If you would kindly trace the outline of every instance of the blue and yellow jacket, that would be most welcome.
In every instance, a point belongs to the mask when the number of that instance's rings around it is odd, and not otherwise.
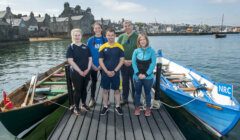
[[[154,76],[153,71],[156,65],[156,58],[155,51],[149,46],[145,48],[138,48],[133,52],[132,59],[132,66],[134,70],[134,74],[133,77],[134,79],[138,79],[138,75],[141,73],[146,75],[146,79],[150,79],[154,78]]]

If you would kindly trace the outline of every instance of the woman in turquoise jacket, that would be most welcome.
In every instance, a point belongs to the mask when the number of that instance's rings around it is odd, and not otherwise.
[[[135,108],[136,106],[134,113],[136,115],[140,115],[140,100],[142,91],[142,87],[144,87],[145,94],[146,100],[146,109],[144,113],[145,116],[150,116],[151,114],[151,109],[150,111],[151,103],[151,89],[153,84],[153,80],[154,76],[153,71],[156,65],[156,60],[155,51],[149,46],[149,42],[148,37],[144,34],[139,34],[137,41],[137,45],[138,47],[134,52],[132,58],[132,66],[134,70],[134,75],[133,75],[135,90],[135,95],[134,99],[135,103]]]

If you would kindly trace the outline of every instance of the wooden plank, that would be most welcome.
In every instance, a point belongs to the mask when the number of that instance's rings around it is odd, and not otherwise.
[[[132,112],[131,116],[132,125],[135,139],[138,140],[143,140],[145,139],[143,135],[143,130],[141,128],[140,122],[137,116],[136,117]],[[132,103],[127,104],[129,105],[129,109],[131,113],[132,111],[133,112],[135,107],[134,106]]]
[[[80,112],[82,113],[78,116],[77,115],[77,119],[74,124],[71,132],[69,138],[71,140],[76,140],[78,138],[79,134],[80,130],[81,131],[83,120],[84,122],[84,118],[86,113],[84,112],[85,113]]]
[[[174,139],[181,140],[185,140],[185,138],[178,127],[177,126],[173,120],[170,116],[165,109],[166,108],[163,108],[160,110],[159,111],[163,119],[166,123],[167,127],[169,128],[170,132],[172,135]]]
[[[60,140],[64,140],[68,139],[69,136],[73,127],[73,125],[75,122],[77,118],[78,117],[74,114],[71,114],[71,115],[64,129],[64,130],[61,135],[59,139]]]
[[[144,115],[142,113],[139,117],[139,119],[142,131],[143,131],[144,138],[148,140],[154,140],[153,135],[148,124]]]
[[[118,131],[116,131],[116,136],[117,136],[116,138],[120,140],[123,139],[130,140],[134,140],[134,135],[132,123],[131,118],[131,116],[133,112],[129,110],[129,108],[128,104],[122,107],[124,113],[123,117],[123,121],[121,118],[117,117],[116,122],[116,126]],[[122,130],[123,128],[121,127],[124,127],[124,130]],[[120,132],[122,131],[125,133]]]
[[[154,138],[154,139],[159,140],[164,140],[164,137],[162,135],[161,130],[160,132],[158,125],[157,127],[157,122],[155,121],[153,117],[153,112],[152,115],[150,117],[146,117],[148,123],[151,131]]]
[[[106,136],[107,122],[107,115],[102,115],[101,117],[100,115],[98,130],[97,136],[97,140],[106,140]],[[101,102],[101,105],[99,113],[100,113],[100,112],[103,107],[103,102]],[[102,94],[102,89],[100,89],[100,94]]]
[[[93,109],[92,121],[89,129],[88,136],[88,140],[93,140],[97,139],[97,135],[96,135],[98,132],[98,128],[100,116],[101,103],[102,99],[102,94],[100,92],[100,83],[99,81],[96,87],[97,90],[96,91],[95,98],[96,96],[96,105]]]
[[[54,140],[59,139],[59,137],[63,131],[65,127],[66,123],[67,125],[68,120],[71,115],[71,112],[70,111],[66,111],[66,112],[60,122],[57,126],[55,130],[54,131],[54,132],[51,137],[50,139]]]
[[[197,90],[197,88],[191,87],[187,88],[180,88],[181,90],[186,91],[193,91]],[[205,88],[209,91],[212,91],[212,88]]]
[[[45,81],[47,82],[42,82],[41,85],[66,85],[67,84],[66,81],[56,81],[58,82],[50,81]]]
[[[114,140],[115,138],[115,118],[114,114],[118,113],[116,112],[115,111],[115,104],[114,95],[114,91],[112,90],[110,90],[109,96],[109,100],[112,105],[109,109],[109,113],[106,115],[108,115],[107,124],[107,137],[106,135],[107,140]]]
[[[156,122],[156,123],[158,127],[161,132],[162,135],[165,140],[173,140],[173,138],[170,132],[172,130],[169,130],[166,124],[162,118],[159,113],[159,110],[161,110],[163,106],[160,106],[162,107],[158,110],[152,110],[153,117]]]

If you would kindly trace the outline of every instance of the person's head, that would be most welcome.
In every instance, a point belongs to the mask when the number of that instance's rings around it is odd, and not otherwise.
[[[106,37],[109,43],[114,43],[115,41],[116,33],[115,35],[115,30],[112,28],[108,28],[106,31]]]
[[[102,26],[99,22],[95,22],[92,27],[93,27],[93,32],[94,30],[95,35],[99,36],[102,35]]]
[[[123,28],[125,33],[126,32],[128,34],[130,34],[133,30],[133,26],[131,21],[127,20],[126,19],[123,23]]]
[[[137,42],[137,47],[140,48],[144,48],[148,46],[149,46],[149,40],[146,34],[141,33],[141,34],[138,35]]]
[[[75,43],[80,43],[82,38],[82,31],[80,29],[76,28],[71,30],[71,34],[72,42]]]

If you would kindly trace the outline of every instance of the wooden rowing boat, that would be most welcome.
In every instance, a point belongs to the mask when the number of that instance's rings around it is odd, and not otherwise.
[[[174,62],[162,56],[160,51],[157,60],[157,62],[162,64],[161,73],[161,78],[160,87],[164,94],[165,94],[181,106],[183,107],[198,120],[209,130],[214,134],[219,137],[225,135],[236,125],[240,118],[240,106],[238,102],[231,93],[230,97],[228,94],[230,90],[234,90],[230,87],[225,87],[211,80],[205,76],[201,74],[190,68],[185,67]]]
[[[45,72],[41,74],[37,77],[38,81],[35,86],[36,87],[35,94],[32,91],[34,98],[28,97],[26,96],[30,85],[30,81],[16,89],[8,95],[9,98],[13,104],[15,108],[8,110],[6,109],[3,102],[1,102],[0,107],[1,107],[0,114],[0,118],[1,122],[6,128],[11,133],[16,136],[23,131],[36,123],[41,120],[60,106],[56,104],[61,104],[65,102],[67,98],[67,90],[66,79],[64,73],[64,66],[66,63],[64,63],[52,68]],[[40,92],[38,92],[39,89],[50,89]],[[27,99],[27,104],[23,105],[25,99]]]

